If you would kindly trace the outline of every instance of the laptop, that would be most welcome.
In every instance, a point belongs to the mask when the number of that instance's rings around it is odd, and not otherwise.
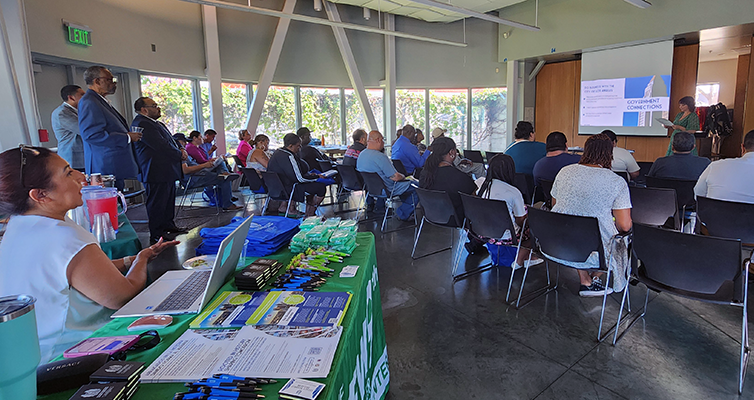
[[[182,270],[168,271],[125,305],[111,316],[112,318],[133,317],[162,314],[174,315],[198,313],[224,284],[227,278],[235,271],[244,243],[249,231],[252,217],[245,220],[228,236],[221,243],[212,270]]]

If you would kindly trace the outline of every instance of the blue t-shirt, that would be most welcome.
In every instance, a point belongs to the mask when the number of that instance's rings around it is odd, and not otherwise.
[[[581,157],[580,155],[565,153],[564,153],[551,157],[545,157],[536,162],[533,169],[533,176],[536,185],[542,179],[553,182],[558,173],[564,166],[578,163]]]
[[[506,149],[505,153],[513,158],[515,163],[517,173],[523,173],[532,175],[534,166],[537,161],[546,156],[546,147],[545,143],[532,141],[522,141],[514,143]]]
[[[391,158],[394,159],[400,160],[404,166],[408,174],[412,174],[417,167],[422,167],[430,154],[427,150],[423,155],[420,155],[417,146],[411,143],[411,141],[404,136],[400,136],[392,146]]]
[[[356,169],[361,172],[366,172],[377,173],[383,180],[388,190],[392,190],[394,184],[396,185],[394,195],[399,195],[403,193],[409,188],[410,184],[408,181],[394,182],[389,178],[397,172],[389,158],[383,153],[375,150],[365,149],[359,153],[357,161]]]

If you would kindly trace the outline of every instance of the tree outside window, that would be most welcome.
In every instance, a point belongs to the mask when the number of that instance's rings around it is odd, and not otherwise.
[[[452,138],[455,142],[458,148],[466,148],[466,125],[467,117],[466,113],[468,92],[467,89],[437,89],[429,91],[430,104],[429,129],[432,130],[437,127],[447,129],[446,136]]]
[[[471,131],[471,139],[472,149],[487,151],[503,151],[507,145],[507,129],[506,125],[507,119],[506,115],[507,111],[507,88],[480,88],[472,90]]]
[[[342,141],[340,125],[340,91],[336,88],[302,88],[300,89],[301,97],[302,125],[311,129],[313,138],[324,139],[324,145],[341,145]]]
[[[270,148],[282,147],[284,135],[288,133],[295,133],[296,129],[295,104],[295,90],[293,87],[281,86],[270,86],[265,101],[256,134],[264,134],[270,138]]]
[[[346,126],[347,140],[353,132],[353,131],[360,128],[368,131],[365,118],[357,99],[357,95],[353,89],[344,89],[346,108]],[[383,133],[383,96],[384,92],[383,89],[366,89],[367,98],[377,124],[376,129]]]
[[[396,125],[399,129],[407,124],[414,126],[415,128],[424,129],[426,119],[425,110],[425,89],[400,89],[396,91]],[[392,132],[390,136],[394,138],[395,132]]]
[[[141,88],[142,96],[150,97],[161,107],[162,115],[160,119],[168,128],[173,133],[187,133],[194,129],[194,110],[192,93],[193,81],[189,79],[184,79],[145,75],[141,75]]]

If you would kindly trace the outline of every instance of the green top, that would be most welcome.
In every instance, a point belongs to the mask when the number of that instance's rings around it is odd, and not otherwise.
[[[691,130],[696,131],[700,130],[700,123],[697,115],[695,112],[691,112],[687,117],[683,118],[683,112],[679,112],[675,118],[673,122],[676,125],[683,126],[685,131]],[[672,155],[672,144],[675,133],[682,131],[676,129],[672,133],[666,154],[666,156]],[[696,147],[694,148],[691,154],[698,155]]]

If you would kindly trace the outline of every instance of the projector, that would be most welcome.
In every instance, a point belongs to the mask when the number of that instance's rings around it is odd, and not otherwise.
[[[643,0],[623,0],[626,2],[640,8],[644,9],[650,7],[651,5],[652,4],[647,1]]]

